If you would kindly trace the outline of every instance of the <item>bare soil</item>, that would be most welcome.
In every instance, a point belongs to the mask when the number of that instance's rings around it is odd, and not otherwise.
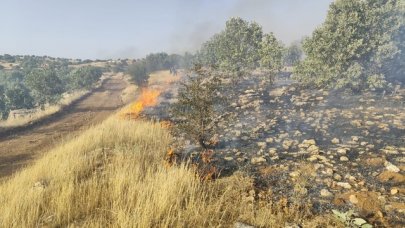
[[[104,120],[119,108],[124,105],[121,96],[122,91],[126,88],[127,82],[117,75],[105,80],[103,85],[62,112],[36,124],[19,130],[0,135],[0,180],[11,175],[25,166],[31,163],[45,153],[56,144],[60,143],[65,138],[77,136],[83,130]]]

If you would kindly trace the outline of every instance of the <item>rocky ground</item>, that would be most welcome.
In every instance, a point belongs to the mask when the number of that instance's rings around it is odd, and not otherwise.
[[[354,207],[362,216],[375,223],[385,226],[405,226],[405,89],[401,89],[394,94],[370,92],[359,95],[341,91],[334,91],[301,89],[291,81],[280,78],[272,86],[268,86],[259,78],[250,77],[240,81],[232,92],[234,98],[229,101],[231,118],[218,124],[222,130],[216,137],[219,142],[210,162],[221,171],[221,175],[228,175],[238,170],[248,173],[256,178],[257,192],[255,197],[270,196],[274,198],[282,198],[297,199],[313,205],[313,209],[321,213],[333,209],[344,211]],[[168,119],[167,110],[174,92],[163,94],[164,98],[160,105],[146,113]],[[186,141],[189,157],[199,157],[201,153],[191,142]]]

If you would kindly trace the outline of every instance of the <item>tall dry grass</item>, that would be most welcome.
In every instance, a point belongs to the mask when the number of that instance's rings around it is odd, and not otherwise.
[[[119,120],[114,117],[97,126],[88,130],[78,137],[62,144],[48,153],[32,166],[28,167],[0,185],[0,227],[230,227],[237,221],[262,227],[284,227],[285,222],[299,222],[310,227],[317,225],[324,227],[334,223],[327,217],[309,217],[303,212],[280,207],[270,203],[256,203],[252,194],[252,179],[240,174],[210,182],[201,182],[193,170],[184,164],[167,168],[163,163],[163,159],[172,139],[169,133],[157,123]]]

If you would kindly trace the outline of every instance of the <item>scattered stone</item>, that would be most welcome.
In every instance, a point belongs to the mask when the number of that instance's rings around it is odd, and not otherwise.
[[[263,157],[254,157],[251,159],[251,163],[253,164],[257,164],[266,162],[266,159]]]
[[[341,181],[342,180],[342,176],[338,174],[334,174],[333,178],[337,181]]]
[[[332,193],[326,189],[322,189],[320,192],[320,195],[323,197],[331,197],[332,195]]]
[[[345,182],[337,182],[336,185],[346,189],[351,189],[352,187],[349,183]]]
[[[235,159],[232,157],[224,157],[224,160],[229,161],[231,161]]]
[[[308,147],[307,151],[311,154],[319,154],[319,147],[316,146],[316,145],[312,145]]]
[[[347,149],[345,148],[339,148],[338,150],[337,148],[337,153],[345,155],[347,153]]]
[[[340,159],[340,161],[349,161],[349,158],[345,156],[341,156]]]
[[[384,164],[386,168],[388,171],[398,173],[400,170],[398,167],[387,161],[384,163]]]
[[[358,204],[359,201],[358,200],[356,196],[357,195],[350,195],[349,197],[349,201],[353,204]]]
[[[399,173],[395,172],[387,171],[385,171],[378,175],[378,179],[380,182],[387,183],[394,185],[398,185],[405,184],[405,176]]]
[[[384,165],[385,159],[383,158],[370,158],[366,159],[365,163],[366,165],[375,167],[376,166],[380,166]]]
[[[392,188],[390,192],[392,196],[393,195],[394,195],[398,193],[400,191],[396,188]]]
[[[337,138],[334,138],[330,141],[334,144],[339,144],[340,142],[341,141]]]

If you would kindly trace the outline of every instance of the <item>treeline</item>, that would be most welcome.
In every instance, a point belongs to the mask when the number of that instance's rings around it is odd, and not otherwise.
[[[29,109],[39,107],[43,108],[47,104],[55,104],[60,100],[65,92],[70,92],[83,89],[89,89],[93,84],[99,80],[102,74],[103,70],[97,67],[88,66],[77,68],[68,67],[67,61],[56,61],[46,64],[38,58],[30,58],[25,61],[22,61],[17,69],[9,70],[0,70],[0,119],[6,119],[10,110],[23,109]]]
[[[172,54],[170,55],[164,52],[159,53],[152,53],[130,65],[128,67],[127,73],[131,76],[134,82],[139,86],[146,86],[149,78],[149,74],[152,72],[162,70],[167,70],[173,68],[187,68],[191,67],[194,57],[192,54],[186,53],[184,55]]]

